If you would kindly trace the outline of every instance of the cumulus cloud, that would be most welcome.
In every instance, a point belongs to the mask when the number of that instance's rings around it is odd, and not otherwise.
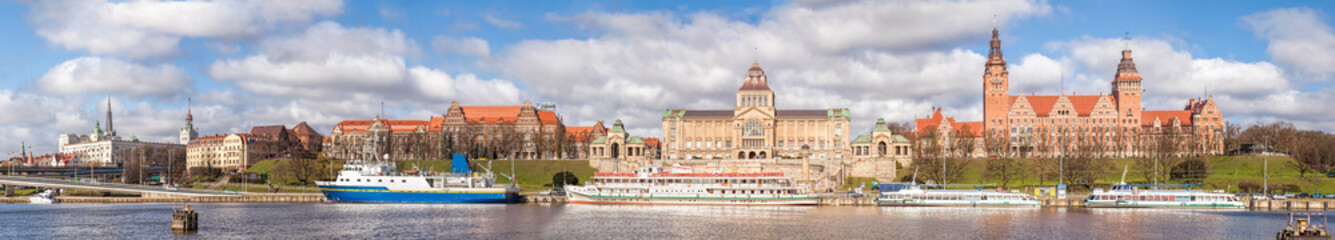
[[[1287,91],[1292,88],[1282,68],[1267,62],[1242,62],[1217,58],[1197,58],[1187,51],[1176,48],[1167,40],[1143,37],[1129,41],[1133,59],[1142,78],[1145,91],[1145,106],[1152,109],[1178,109],[1185,105],[1187,98],[1202,97],[1206,94],[1233,96],[1234,100],[1247,99],[1259,100],[1273,94]],[[1128,45],[1122,40],[1084,37],[1073,41],[1052,43],[1048,45],[1066,53],[1068,58],[1075,63],[1084,76],[1083,81],[1076,82],[1079,92],[1110,92],[1109,84],[1113,78],[1123,49]],[[1243,111],[1227,103],[1221,103],[1221,111],[1226,113]],[[1013,77],[1012,84],[1016,81]]]
[[[38,36],[69,50],[85,51],[97,55],[112,55],[138,59],[172,56],[178,54],[177,45],[182,37],[238,38],[256,36],[277,24],[306,22],[317,16],[328,16],[341,13],[342,2],[337,0],[295,1],[154,1],[111,2],[100,0],[69,0],[65,1],[32,1],[29,18]]]
[[[984,55],[956,47],[959,42],[986,44],[994,13],[1004,22],[1049,14],[1051,7],[1039,2],[1009,1],[962,2],[889,1],[845,1],[776,6],[751,23],[703,11],[681,15],[669,12],[615,13],[586,13],[573,16],[547,15],[550,21],[566,21],[597,35],[589,39],[530,40],[507,46],[481,65],[518,82],[541,99],[575,107],[561,111],[569,118],[584,121],[622,119],[632,128],[650,130],[642,135],[656,135],[663,108],[731,108],[733,95],[753,60],[766,70],[779,108],[853,108],[855,130],[870,126],[878,116],[893,121],[906,121],[936,105],[958,110],[964,118],[967,110],[981,104],[977,80],[982,75]]]
[[[408,64],[405,56],[419,55],[421,50],[413,39],[406,37],[401,31],[378,28],[348,28],[332,22],[323,22],[310,27],[303,32],[289,36],[279,36],[263,39],[256,55],[238,59],[219,60],[209,67],[209,74],[216,79],[235,82],[238,87],[260,95],[308,100],[347,100],[368,102],[417,103],[424,101],[446,102],[454,100],[469,103],[505,101],[510,104],[518,101],[517,86],[505,80],[481,80],[472,75],[450,76],[438,70]]]
[[[90,57],[82,57],[66,61],[52,68],[37,81],[37,86],[42,92],[61,94],[78,94],[93,93],[118,94],[133,97],[166,97],[193,92],[192,84],[184,70],[178,67],[167,64],[155,66],[147,66],[110,58]]]
[[[443,35],[439,35],[433,38],[432,44],[434,52],[438,54],[456,54],[468,56],[485,57],[490,57],[490,50],[489,43],[485,40],[474,37],[460,39],[448,37]]]
[[[516,21],[504,19],[499,17],[495,16],[495,14],[484,14],[483,17],[485,21],[493,26],[504,29],[513,30],[518,30],[522,28],[523,24]]]
[[[1335,53],[1335,36],[1331,27],[1323,22],[1318,10],[1307,8],[1288,8],[1271,10],[1242,17],[1239,22],[1246,28],[1254,32],[1255,36],[1268,41],[1267,53],[1276,61],[1307,77],[1322,80],[1328,80],[1335,71]]]

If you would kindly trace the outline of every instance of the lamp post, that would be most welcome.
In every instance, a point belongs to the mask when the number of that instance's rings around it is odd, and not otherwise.
[[[1265,136],[1265,146],[1262,153],[1264,161],[1263,174],[1263,191],[1265,195],[1269,195],[1268,188],[1268,154],[1265,148],[1273,148],[1269,144],[1269,136]]]

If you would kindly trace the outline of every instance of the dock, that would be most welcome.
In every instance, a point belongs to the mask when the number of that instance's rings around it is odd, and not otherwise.
[[[1335,202],[1335,199],[1319,198],[1303,198],[1301,199],[1271,200],[1262,200],[1250,199],[1246,201],[1249,210],[1282,210],[1286,211],[1297,210],[1330,210],[1333,205],[1332,202]]]
[[[315,194],[273,194],[271,195],[248,195],[226,196],[203,196],[181,197],[106,197],[84,196],[56,196],[60,203],[93,203],[114,204],[137,203],[318,203],[325,202],[325,198],[321,195]],[[30,202],[27,196],[22,197],[8,197],[0,198],[0,203],[25,204]]]
[[[522,203],[568,203],[568,196],[541,195],[536,193],[521,193],[522,198],[521,199]]]

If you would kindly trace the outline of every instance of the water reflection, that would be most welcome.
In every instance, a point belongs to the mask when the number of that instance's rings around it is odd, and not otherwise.
[[[934,238],[961,239],[1070,239],[1074,238],[1183,239],[1246,239],[1267,238],[1284,225],[1285,212],[1256,212],[1232,210],[975,208],[739,206],[553,205],[313,204],[196,204],[201,215],[201,230],[193,238],[364,239],[368,238],[497,239],[614,239],[637,238],[675,239],[760,238],[791,239],[911,239]],[[175,236],[169,230],[171,204],[139,204],[117,205],[81,204],[32,205],[0,205],[0,239],[161,238]]]

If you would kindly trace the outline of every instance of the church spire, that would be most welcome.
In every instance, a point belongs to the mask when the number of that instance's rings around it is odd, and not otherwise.
[[[187,115],[185,119],[188,122],[193,120],[193,118],[190,105],[191,99],[188,98],[187,103]]]
[[[111,100],[109,96],[107,99],[107,108],[106,119],[107,125],[106,132],[110,135],[115,137],[115,133],[112,119],[112,115]]]

